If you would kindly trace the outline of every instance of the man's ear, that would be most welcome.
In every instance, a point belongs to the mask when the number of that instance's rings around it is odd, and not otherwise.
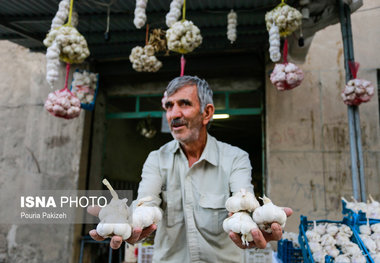
[[[215,111],[215,109],[214,105],[210,104],[207,104],[203,112],[203,124],[206,125],[209,123]]]

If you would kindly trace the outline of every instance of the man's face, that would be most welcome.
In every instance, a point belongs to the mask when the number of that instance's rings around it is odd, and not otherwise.
[[[172,136],[178,141],[183,143],[187,143],[195,141],[199,138],[199,134],[201,129],[203,125],[203,116],[200,112],[200,103],[198,98],[197,89],[195,85],[191,85],[189,86],[185,86],[177,90],[175,93],[168,97],[165,103],[166,115],[171,132]]]

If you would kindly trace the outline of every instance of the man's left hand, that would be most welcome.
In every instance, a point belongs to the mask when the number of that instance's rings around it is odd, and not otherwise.
[[[239,247],[243,249],[252,248],[256,247],[261,249],[265,248],[268,242],[271,241],[277,241],[281,239],[282,235],[282,230],[281,226],[277,223],[272,223],[271,227],[272,231],[272,233],[267,233],[267,232],[256,229],[251,230],[252,235],[253,237],[253,241],[248,243],[250,244],[247,246],[242,243],[241,236],[238,234],[231,231],[230,230],[229,236],[235,244]],[[287,216],[287,217],[291,216],[293,212],[291,208],[283,208]]]

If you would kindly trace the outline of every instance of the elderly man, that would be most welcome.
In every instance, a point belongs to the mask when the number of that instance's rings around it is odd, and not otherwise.
[[[166,144],[156,151],[151,152],[144,165],[138,192],[138,199],[147,196],[154,196],[154,205],[161,206],[164,212],[162,221],[145,229],[134,228],[132,235],[126,242],[134,243],[144,238],[157,229],[154,247],[154,262],[241,262],[241,248],[248,248],[242,244],[240,236],[234,232],[224,233],[222,225],[223,221],[228,215],[224,205],[229,196],[243,188],[253,192],[253,187],[251,183],[251,166],[247,153],[236,147],[218,141],[207,133],[207,127],[211,120],[215,110],[212,97],[212,92],[205,80],[190,76],[176,77],[170,82],[166,90],[163,102],[171,132],[174,140]],[[258,230],[252,230],[253,240],[248,247],[255,247],[264,248],[268,240],[277,240],[281,238],[282,228],[276,223],[272,223],[272,234],[264,233]],[[119,248],[122,241],[121,237],[115,236],[111,242],[111,248]],[[102,239],[93,229],[89,234],[96,240]],[[288,216],[292,213],[291,209],[284,209]]]

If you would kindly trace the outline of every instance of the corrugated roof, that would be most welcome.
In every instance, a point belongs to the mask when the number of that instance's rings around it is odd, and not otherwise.
[[[200,29],[204,39],[202,45],[193,52],[198,53],[213,51],[221,53],[248,49],[257,52],[263,52],[267,50],[268,42],[268,36],[264,22],[265,13],[277,5],[281,1],[271,0],[187,0],[186,18],[194,22]],[[91,53],[90,60],[101,60],[113,58],[128,57],[132,48],[137,45],[143,45],[145,41],[145,28],[137,29],[133,23],[133,16],[135,5],[135,0],[116,0],[111,7],[110,28],[111,40],[107,42],[104,38],[106,28],[107,8],[99,3],[107,4],[112,0],[74,0],[74,8],[79,14],[79,21],[78,30],[86,37]],[[18,0],[16,1],[0,1],[0,39],[7,39],[36,51],[45,51],[42,41],[50,28],[51,21],[57,11],[59,0]],[[169,9],[171,0],[149,0],[147,7],[147,18],[150,28],[161,28],[166,29],[165,16]],[[311,13],[312,17],[308,21],[304,21],[306,27],[311,25],[320,19],[322,13],[329,7],[333,9],[336,4],[336,0],[326,0],[314,1],[310,0],[310,6],[315,6]],[[232,7],[238,14],[238,34],[237,41],[231,45],[226,37],[227,15]],[[297,0],[290,0],[286,3],[296,7],[300,5]]]

